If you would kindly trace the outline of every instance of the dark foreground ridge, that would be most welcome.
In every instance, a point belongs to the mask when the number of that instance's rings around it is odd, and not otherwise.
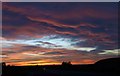
[[[86,65],[71,65],[69,61],[68,63],[63,62],[62,65],[54,65],[38,66],[6,66],[4,62],[2,65],[3,65],[2,72],[2,76],[120,76],[118,64],[120,63],[120,58],[109,58],[111,59],[107,59],[101,60],[99,61],[94,64]]]

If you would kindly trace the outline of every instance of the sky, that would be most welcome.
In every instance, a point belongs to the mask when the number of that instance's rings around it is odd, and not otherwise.
[[[0,0],[3,2],[119,2],[120,0]]]
[[[119,48],[118,47],[118,20],[117,22],[118,16],[118,5],[116,2],[108,3],[68,3],[70,2],[63,3],[65,2],[59,3],[44,3],[36,2],[38,3],[33,2],[33,3],[28,2],[24,3],[25,2],[17,3],[18,2],[10,3],[4,3],[6,2],[2,3],[2,35],[0,38],[2,45],[2,55],[0,55],[1,59],[8,64],[13,65],[19,66],[30,65],[51,65],[56,64],[56,65],[60,64],[64,61],[71,61],[73,65],[74,64],[92,64],[98,61],[99,60],[108,58],[117,57]]]

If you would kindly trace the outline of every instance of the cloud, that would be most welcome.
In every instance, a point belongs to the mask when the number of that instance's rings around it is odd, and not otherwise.
[[[76,50],[85,51],[90,52],[91,52],[91,51],[96,49],[96,47],[80,47],[75,49]]]
[[[102,50],[104,51],[97,54],[106,55],[117,55],[118,56],[119,55],[119,51],[120,49],[115,49],[111,50]]]
[[[0,55],[0,58],[6,58],[8,56],[6,55]]]

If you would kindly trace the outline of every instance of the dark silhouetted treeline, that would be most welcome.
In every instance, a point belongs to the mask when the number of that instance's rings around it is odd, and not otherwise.
[[[120,58],[109,58],[111,59],[107,59],[101,60],[99,61],[94,64],[84,65],[72,65],[71,62],[62,62],[62,65],[53,65],[37,66],[6,66],[6,64],[4,63],[1,64],[3,65],[2,68],[3,66],[2,71],[2,76],[120,76],[119,66],[120,60]]]

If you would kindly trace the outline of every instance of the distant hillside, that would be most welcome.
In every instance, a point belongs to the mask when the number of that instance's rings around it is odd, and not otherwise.
[[[108,72],[115,73],[119,73],[120,71],[119,72],[120,68],[119,70],[120,57],[118,58],[114,58],[104,59],[99,61],[94,64],[94,65],[96,69],[94,69],[102,72]]]
[[[99,65],[112,66],[117,66],[120,62],[120,58],[111,58],[107,59],[104,59],[99,61],[95,63],[95,65]]]

